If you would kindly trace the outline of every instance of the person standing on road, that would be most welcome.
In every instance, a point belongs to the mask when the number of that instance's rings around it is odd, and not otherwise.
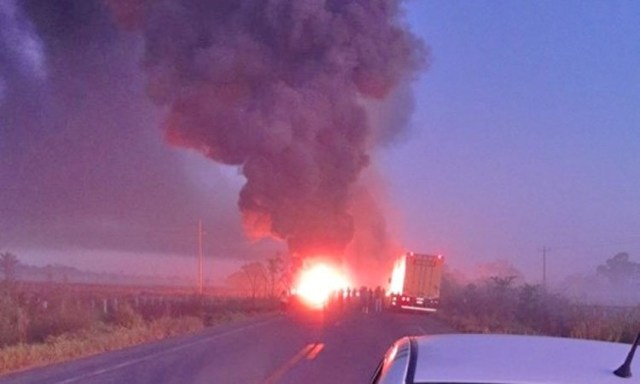
[[[371,313],[375,313],[376,311],[376,302],[377,298],[376,294],[376,290],[372,288],[369,289],[370,303],[370,309]]]
[[[382,310],[383,291],[381,287],[379,286],[375,288],[374,297],[375,303],[374,301],[375,308],[375,312],[379,314]]]
[[[369,312],[369,297],[368,293],[369,291],[366,287],[362,286],[360,290],[360,301],[361,309],[362,313],[368,314]]]

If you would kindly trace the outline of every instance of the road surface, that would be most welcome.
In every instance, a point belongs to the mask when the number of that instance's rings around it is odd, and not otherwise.
[[[423,315],[390,313],[370,314],[355,313],[335,315],[324,315],[318,312],[268,316],[232,325],[213,328],[191,335],[157,342],[46,367],[29,370],[0,377],[0,384],[40,383],[45,384],[85,384],[128,383],[132,384],[239,383],[346,383],[367,383],[384,352],[395,339],[405,335],[445,333],[451,330],[431,317]]]

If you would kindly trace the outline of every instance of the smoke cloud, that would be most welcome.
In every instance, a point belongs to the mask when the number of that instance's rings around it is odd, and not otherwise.
[[[32,74],[39,79],[44,79],[46,76],[46,68],[43,45],[35,32],[33,25],[23,13],[14,0],[7,0],[0,3],[0,23],[2,26],[0,29],[0,47],[8,52],[7,60],[0,64],[0,69],[3,72],[8,72],[11,66],[23,72],[27,72]],[[4,90],[4,80],[0,79],[3,84],[0,85]]]
[[[139,36],[124,32],[115,22],[111,11],[102,0],[0,0],[0,250],[10,250],[27,262],[46,258],[51,263],[83,262],[127,269],[140,263],[133,257],[158,257],[158,265],[168,265],[175,255],[190,258],[195,254],[197,220],[201,217],[207,235],[203,238],[205,255],[221,259],[244,260],[274,254],[278,245],[268,241],[249,245],[233,203],[238,190],[218,168],[207,169],[208,183],[192,184],[193,172],[208,162],[167,146],[158,132],[161,110],[151,103],[145,92],[146,78],[139,65],[143,46]],[[126,258],[132,258],[130,265],[125,264]]]
[[[129,31],[140,31],[144,38],[145,50],[142,65],[147,75],[147,93],[154,102],[168,110],[163,125],[166,138],[171,144],[196,150],[218,163],[239,166],[246,180],[239,197],[239,206],[247,232],[254,237],[272,236],[286,241],[291,251],[301,255],[316,253],[342,253],[356,233],[350,205],[354,185],[363,169],[369,164],[371,148],[394,136],[387,126],[382,134],[377,134],[366,112],[366,101],[382,101],[400,85],[409,83],[427,63],[427,48],[402,25],[400,0],[221,0],[213,2],[177,1],[112,0],[108,3],[119,22]]]
[[[375,181],[369,169],[362,179],[352,189],[350,205],[350,213],[353,217],[355,229],[353,239],[345,250],[344,259],[345,266],[351,271],[357,286],[372,286],[381,285],[390,277],[394,261],[406,251],[395,240],[396,236],[390,229],[389,222],[395,223],[389,219],[390,208],[381,203],[385,202],[383,186]]]

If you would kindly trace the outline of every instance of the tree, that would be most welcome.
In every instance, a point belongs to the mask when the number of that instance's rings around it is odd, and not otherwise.
[[[246,275],[241,269],[232,273],[226,277],[226,285],[230,287],[233,290],[234,294],[239,294],[243,296],[249,296],[250,292],[249,283],[248,279]]]
[[[294,268],[291,255],[287,255],[282,257],[282,262],[279,282],[280,284],[286,292],[291,292],[293,283],[293,272]]]
[[[605,264],[597,267],[597,273],[606,278],[613,284],[619,285],[623,285],[631,283],[635,281],[640,281],[640,263],[631,261],[628,253],[624,252],[619,252],[610,259],[606,260]]]
[[[267,269],[269,276],[269,291],[271,297],[276,297],[276,287],[281,280],[284,269],[284,261],[281,256],[280,252],[278,252],[275,257],[267,259]]]
[[[512,288],[512,283],[519,277],[512,275],[510,276],[494,276],[490,277],[490,280],[493,284],[493,288],[497,291],[502,294]]]
[[[514,282],[523,280],[523,276],[521,272],[507,260],[501,259],[476,265],[475,272],[476,279],[480,281],[491,281],[498,286],[509,286]]]
[[[266,282],[266,278],[267,274],[264,265],[260,262],[251,262],[253,263],[248,263],[242,266],[241,270],[246,276],[250,292],[252,298],[255,298],[264,287]]]

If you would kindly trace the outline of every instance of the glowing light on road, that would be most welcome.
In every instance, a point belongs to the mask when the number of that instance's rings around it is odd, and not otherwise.
[[[350,286],[347,278],[337,270],[325,264],[316,264],[302,271],[299,277],[299,282],[295,292],[309,305],[316,308],[321,308],[327,301],[332,293],[341,289],[345,289]]]
[[[405,273],[405,268],[406,260],[404,256],[401,256],[395,263],[392,273],[391,280],[389,288],[389,294],[402,294],[403,287],[404,283]]]

